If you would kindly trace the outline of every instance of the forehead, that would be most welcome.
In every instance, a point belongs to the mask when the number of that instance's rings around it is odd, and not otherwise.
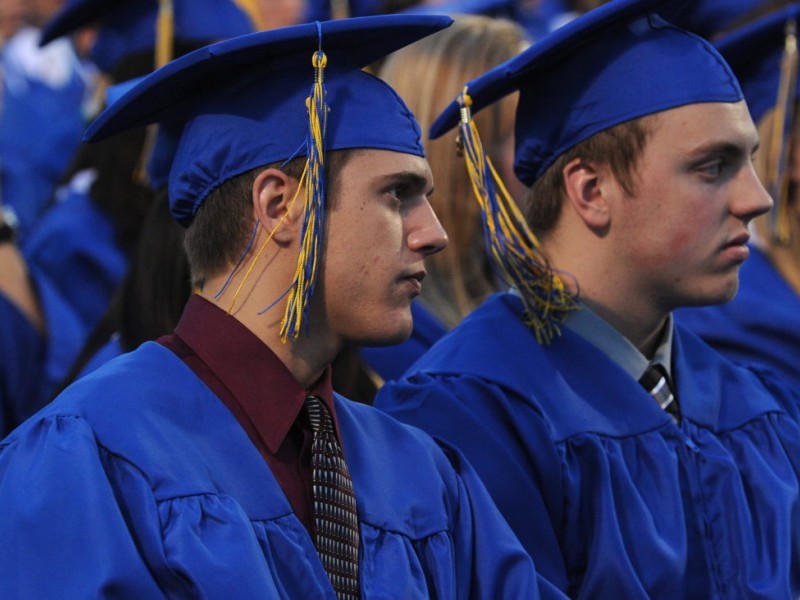
[[[365,182],[400,176],[407,177],[411,179],[418,178],[428,186],[433,186],[433,181],[430,166],[424,157],[406,153],[381,149],[357,149],[352,151],[346,163],[342,168],[342,173],[358,174],[359,178]]]
[[[718,145],[734,146],[749,154],[758,143],[757,131],[744,101],[734,103],[714,102],[689,104],[657,113],[649,117],[651,134],[646,148],[664,146],[684,151]]]

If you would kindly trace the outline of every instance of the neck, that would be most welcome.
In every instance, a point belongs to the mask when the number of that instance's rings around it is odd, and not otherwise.
[[[579,248],[577,244],[557,244],[543,241],[546,255],[554,269],[565,274],[562,279],[567,289],[628,340],[648,359],[652,358],[658,345],[669,312],[642,300],[647,297],[618,272],[618,260],[613,256],[606,256],[605,246],[600,245],[590,248]]]
[[[584,303],[628,340],[649,360],[653,358],[661,340],[668,315],[655,315],[649,319],[645,318],[641,320],[633,318],[635,307],[631,306],[629,310],[609,307],[590,298],[581,298]]]
[[[226,277],[210,280],[199,294],[223,310],[227,311],[262,341],[284,364],[298,383],[306,389],[313,388],[340,350],[337,346],[319,334],[305,335],[305,327],[296,340],[281,341],[281,323],[284,311],[285,301],[281,300],[274,307],[262,314],[258,314],[275,299],[280,297],[283,291],[268,288],[256,280],[253,285],[245,284],[231,309],[231,301],[239,284],[236,278],[229,285],[225,292],[217,298],[213,297],[223,284]],[[310,329],[313,333],[320,332],[319,328],[312,323]]]

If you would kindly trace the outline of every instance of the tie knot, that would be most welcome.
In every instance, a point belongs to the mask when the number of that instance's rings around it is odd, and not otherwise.
[[[677,422],[680,418],[679,409],[678,404],[674,395],[667,371],[660,363],[651,363],[638,382],[645,388],[658,403],[660,407],[670,414]]]
[[[658,390],[664,386],[669,386],[667,379],[667,373],[663,366],[659,363],[650,363],[644,373],[639,380],[640,384],[649,392],[654,395]]]
[[[308,396],[305,401],[305,408],[308,415],[311,426],[314,433],[326,433],[332,431],[332,426],[330,414],[320,398],[313,396]]]

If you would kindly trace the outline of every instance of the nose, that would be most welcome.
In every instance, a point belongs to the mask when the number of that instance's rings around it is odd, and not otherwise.
[[[749,167],[743,170],[743,179],[742,184],[737,191],[731,206],[731,213],[746,222],[748,222],[756,217],[769,211],[772,207],[773,201],[770,195],[764,187],[751,164]]]
[[[437,253],[445,249],[448,244],[448,236],[438,219],[430,204],[427,200],[415,207],[411,226],[407,234],[407,243],[410,249],[425,256]]]

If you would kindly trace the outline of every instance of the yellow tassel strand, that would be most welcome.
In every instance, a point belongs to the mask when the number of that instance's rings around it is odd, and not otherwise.
[[[772,128],[768,159],[769,163],[767,187],[775,203],[771,216],[771,231],[774,242],[784,245],[790,242],[790,223],[788,190],[789,182],[786,174],[789,150],[787,138],[791,133],[795,111],[794,107],[797,83],[798,57],[796,30],[796,23],[794,19],[786,21],[785,44],[781,65],[781,72]]]
[[[525,323],[532,331],[540,344],[549,344],[556,335],[560,335],[560,326],[568,312],[578,307],[575,299],[567,292],[561,279],[552,270],[543,254],[539,243],[485,152],[476,126],[471,115],[472,100],[465,89],[459,99],[461,106],[461,117],[460,134],[466,165],[475,195],[481,207],[488,253],[497,272],[506,283],[519,290],[526,306]]]
[[[318,272],[321,253],[322,233],[324,229],[325,186],[324,177],[324,143],[328,108],[325,101],[324,73],[327,63],[327,57],[320,49],[314,54],[312,61],[315,71],[314,85],[311,97],[307,98],[306,103],[309,119],[309,129],[307,141],[308,173],[305,202],[305,211],[300,251],[294,280],[288,297],[281,329],[281,338],[283,342],[297,339],[302,328],[314,289]]]

